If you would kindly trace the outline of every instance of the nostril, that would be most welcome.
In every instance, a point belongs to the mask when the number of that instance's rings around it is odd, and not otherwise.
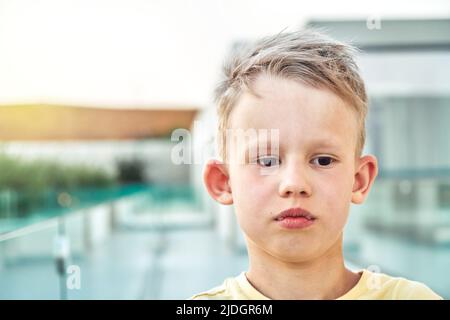
[[[309,186],[305,185],[301,185],[296,183],[293,183],[289,184],[279,185],[279,194],[281,197],[296,196],[300,196],[305,197],[310,195],[311,194],[311,190]]]

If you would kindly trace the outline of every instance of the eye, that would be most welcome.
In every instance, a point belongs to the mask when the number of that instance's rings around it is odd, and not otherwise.
[[[316,164],[323,167],[327,167],[328,166],[334,162],[335,162],[335,159],[332,158],[327,156],[319,156],[321,157],[314,158],[313,161]]]
[[[277,166],[279,165],[279,161],[278,157],[272,156],[262,156],[264,157],[259,157],[257,160],[257,164],[268,168],[272,167]]]

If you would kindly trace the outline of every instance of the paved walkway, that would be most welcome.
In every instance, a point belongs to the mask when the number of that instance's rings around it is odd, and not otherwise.
[[[68,299],[186,299],[196,293],[210,288],[221,283],[225,277],[236,275],[247,267],[247,257],[241,253],[232,253],[211,229],[195,229],[191,230],[177,230],[169,232],[147,231],[117,231],[106,242],[83,255],[73,258],[71,263],[81,267],[81,289],[67,291]],[[59,299],[60,295],[59,283],[54,260],[50,257],[6,261],[0,271],[0,299]]]

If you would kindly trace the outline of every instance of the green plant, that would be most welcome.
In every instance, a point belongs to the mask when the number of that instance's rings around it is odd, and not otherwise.
[[[101,188],[113,186],[117,184],[117,178],[103,170],[82,165],[67,165],[47,160],[41,160],[27,161],[20,158],[0,153],[0,192],[11,192],[15,194],[16,203],[15,206],[18,215],[24,215],[31,210],[40,207],[49,205],[49,201],[54,202],[54,195],[60,192],[65,192],[75,190],[82,188]]]

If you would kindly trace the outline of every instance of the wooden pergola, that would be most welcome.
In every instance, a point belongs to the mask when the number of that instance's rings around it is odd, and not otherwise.
[[[15,106],[0,106],[0,141],[79,140],[109,140],[140,139],[169,136],[174,128],[190,128],[199,108],[164,108],[134,109],[124,108],[120,109],[50,105],[17,105]]]

